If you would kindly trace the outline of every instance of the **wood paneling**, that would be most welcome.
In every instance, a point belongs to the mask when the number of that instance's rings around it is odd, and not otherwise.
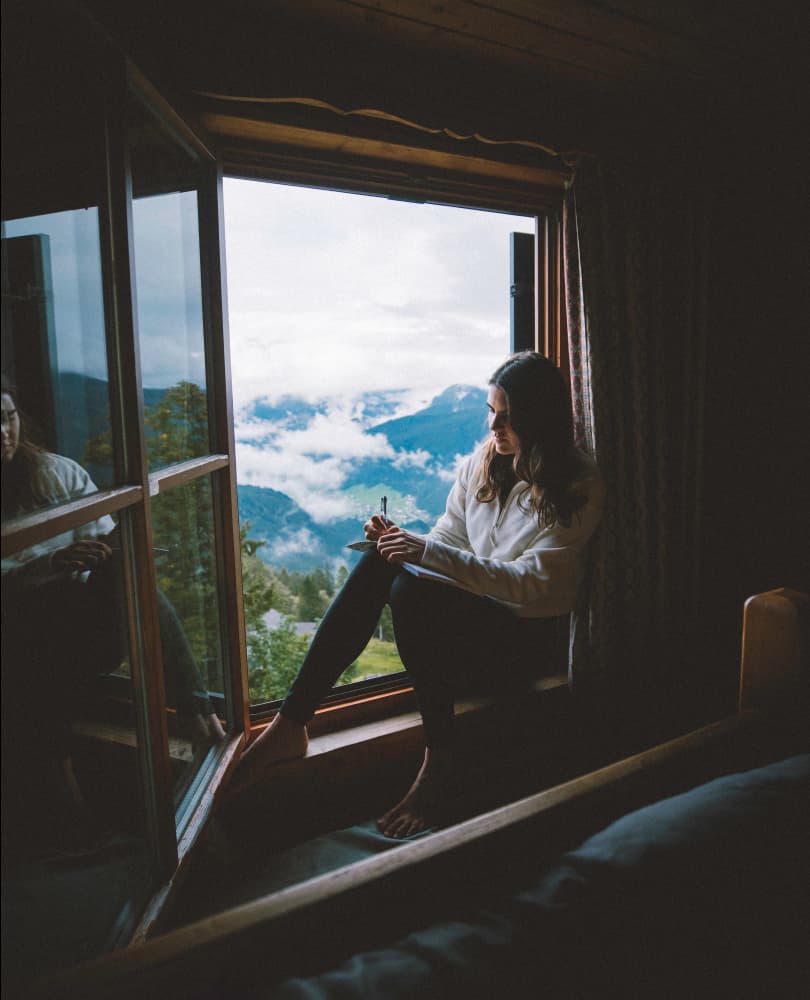
[[[762,10],[667,0],[445,0],[441,4],[422,0],[240,0],[207,8],[203,16],[194,0],[139,0],[84,0],[129,53],[191,119],[219,108],[200,92],[242,97],[315,98],[348,110],[374,108],[430,126],[501,139],[529,139],[563,150],[597,151],[615,142],[671,142],[682,134],[707,133],[771,104],[784,106],[802,91],[804,6],[793,0],[779,0]],[[292,121],[276,108],[275,120],[306,126],[314,120],[312,110]]]

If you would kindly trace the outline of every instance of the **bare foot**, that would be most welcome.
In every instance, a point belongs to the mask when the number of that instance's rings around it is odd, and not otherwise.
[[[309,742],[306,726],[300,724],[286,718],[278,713],[270,724],[250,745],[242,755],[242,761],[249,760],[252,766],[270,764],[301,757],[306,754]]]
[[[377,827],[385,836],[400,839],[419,833],[434,822],[446,800],[453,768],[451,751],[426,748],[423,763],[410,789],[402,800],[377,821]]]

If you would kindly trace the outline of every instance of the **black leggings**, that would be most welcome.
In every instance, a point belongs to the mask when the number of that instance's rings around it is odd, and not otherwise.
[[[322,620],[299,672],[280,711],[288,719],[305,725],[344,671],[358,657],[373,634],[384,604],[390,603],[399,655],[412,681],[423,721],[426,746],[445,747],[452,742],[454,699],[463,694],[518,690],[549,661],[553,643],[554,620],[518,618],[501,604],[442,583],[419,578],[383,560],[374,549],[364,553]]]

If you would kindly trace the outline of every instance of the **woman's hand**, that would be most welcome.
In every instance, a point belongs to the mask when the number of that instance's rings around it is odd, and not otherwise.
[[[108,558],[112,553],[111,547],[99,539],[82,539],[54,552],[51,558],[51,568],[57,571],[78,571],[93,570]]]
[[[364,524],[364,533],[367,540],[376,541],[387,531],[398,528],[396,524],[388,519],[384,520],[381,515],[374,514],[369,521]]]
[[[400,563],[407,562],[420,564],[426,548],[426,541],[424,537],[394,527],[378,537],[377,544],[377,551],[388,563]]]

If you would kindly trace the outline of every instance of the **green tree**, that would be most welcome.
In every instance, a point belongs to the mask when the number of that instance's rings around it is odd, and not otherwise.
[[[154,405],[146,409],[144,418],[149,466],[153,469],[206,454],[211,450],[209,441],[207,393],[193,382],[183,381],[168,389]]]
[[[328,564],[324,565],[314,570],[311,574],[312,579],[318,591],[322,591],[329,599],[335,594],[335,579],[331,569]]]
[[[210,477],[206,476],[159,494],[152,503],[152,527],[158,587],[170,601],[179,617],[204,679],[212,690],[223,690],[221,667],[221,631],[218,620],[218,598],[216,578],[213,498]],[[209,449],[207,397],[205,390],[190,382],[181,382],[166,390],[155,405],[146,409],[144,422],[150,469],[162,468],[206,453]],[[113,456],[109,430],[87,442],[83,458],[87,464],[108,464]]]
[[[308,649],[310,638],[306,635],[298,635],[295,623],[292,618],[284,616],[276,628],[267,630],[267,647],[264,651],[266,655],[261,663],[251,659],[249,669],[249,683],[251,702],[257,702],[278,700],[284,696],[295,678]]]
[[[177,611],[204,677],[207,669],[209,686],[222,691],[223,680],[219,666],[212,671],[211,664],[221,664],[221,630],[218,623],[218,604],[213,499],[210,477],[205,476],[160,494],[152,504],[152,521],[158,583]],[[150,468],[161,468],[206,453],[209,448],[207,393],[194,383],[183,381],[169,388],[145,414],[146,442]]]
[[[376,632],[377,637],[382,640],[393,643],[395,641],[392,616],[390,606],[386,604],[383,609]]]
[[[274,583],[268,569],[256,553],[265,544],[264,540],[251,539],[248,535],[250,525],[247,521],[240,524],[240,544],[242,571],[242,581],[248,662],[260,668],[270,663],[270,633],[263,616],[273,608],[276,595]]]
[[[300,621],[316,621],[322,618],[328,606],[329,599],[325,592],[319,589],[317,581],[314,575],[307,574],[302,580],[298,596],[298,617]]]

